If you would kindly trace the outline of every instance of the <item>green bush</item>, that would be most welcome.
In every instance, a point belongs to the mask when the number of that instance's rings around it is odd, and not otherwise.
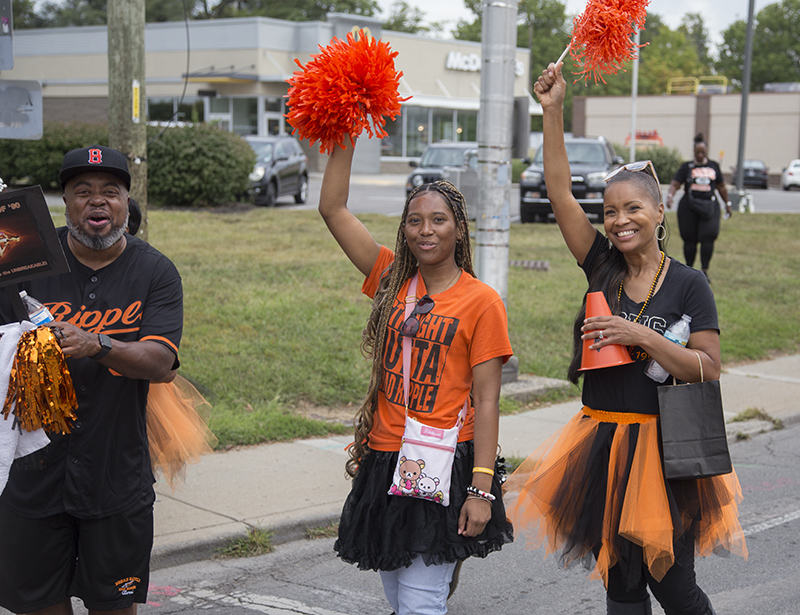
[[[249,182],[248,177],[255,163],[255,154],[248,144],[239,136],[208,125],[197,125],[188,127],[174,127],[158,132],[148,146],[148,199],[153,203],[165,205],[188,206],[212,206],[237,200],[247,190]]]
[[[41,185],[44,191],[60,190],[58,177],[64,155],[69,150],[96,144],[108,145],[108,127],[104,124],[87,124],[46,122],[43,127],[43,137],[39,140],[0,140],[0,174],[9,185]]]
[[[675,148],[670,148],[655,145],[641,149],[637,149],[636,156],[636,160],[651,160],[657,172],[661,184],[669,184],[683,161],[679,151]],[[612,143],[616,154],[622,157],[626,164],[629,160],[630,147],[619,143]]]
[[[648,159],[652,161],[658,175],[661,184],[669,184],[677,172],[683,161],[680,153],[676,148],[672,148],[656,146],[651,146],[643,150],[637,151],[637,158],[644,160]]]
[[[512,161],[512,183],[518,183],[520,179],[522,173],[529,165],[521,159],[514,158]]]

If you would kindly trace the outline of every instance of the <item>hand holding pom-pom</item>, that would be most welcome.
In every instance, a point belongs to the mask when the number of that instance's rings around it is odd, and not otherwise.
[[[368,37],[361,31],[357,40],[349,32],[346,42],[335,38],[328,47],[320,47],[321,54],[316,55],[304,66],[296,60],[302,71],[296,71],[289,80],[288,103],[290,110],[286,116],[295,134],[311,143],[320,142],[320,152],[330,153],[336,145],[344,148],[345,137],[349,136],[352,143],[365,129],[369,136],[386,137],[384,115],[394,119],[400,112],[401,102],[409,99],[400,97],[397,90],[402,72],[395,71],[394,62],[397,52],[392,52],[387,44]]]

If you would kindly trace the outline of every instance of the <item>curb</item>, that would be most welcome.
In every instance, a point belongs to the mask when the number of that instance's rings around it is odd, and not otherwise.
[[[223,533],[217,536],[171,545],[153,548],[151,555],[150,566],[151,571],[167,568],[209,559],[216,559],[219,555],[219,551],[231,542],[244,536],[250,525],[244,522],[239,522],[245,526],[243,530]],[[336,511],[326,514],[263,528],[273,533],[271,543],[276,546],[303,539],[308,540],[306,532],[311,528],[329,525],[339,520],[341,513],[340,506]]]

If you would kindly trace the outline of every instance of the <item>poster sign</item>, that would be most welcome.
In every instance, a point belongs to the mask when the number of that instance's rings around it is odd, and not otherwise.
[[[17,190],[0,192],[0,287],[36,278],[69,272],[69,268],[44,196],[39,186]]]

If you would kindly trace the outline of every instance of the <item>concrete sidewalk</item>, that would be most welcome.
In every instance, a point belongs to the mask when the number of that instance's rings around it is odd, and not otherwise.
[[[173,491],[161,481],[156,485],[157,499],[155,506],[155,539],[152,562],[155,569],[209,557],[230,539],[242,536],[249,526],[274,530],[274,542],[279,543],[304,537],[306,529],[336,521],[351,484],[344,475],[345,447],[351,440],[350,435],[262,445],[208,455],[186,469],[186,480]],[[761,410],[775,420],[787,425],[800,419],[800,354],[723,370],[721,382],[730,442],[743,435],[751,434],[775,428],[771,421],[730,422],[737,414],[749,409]],[[580,408],[580,402],[576,400],[501,418],[499,440],[504,456],[525,457],[568,421]],[[529,379],[528,383],[507,385],[503,393],[510,396],[524,394],[526,387],[550,387],[566,383],[546,379]]]

